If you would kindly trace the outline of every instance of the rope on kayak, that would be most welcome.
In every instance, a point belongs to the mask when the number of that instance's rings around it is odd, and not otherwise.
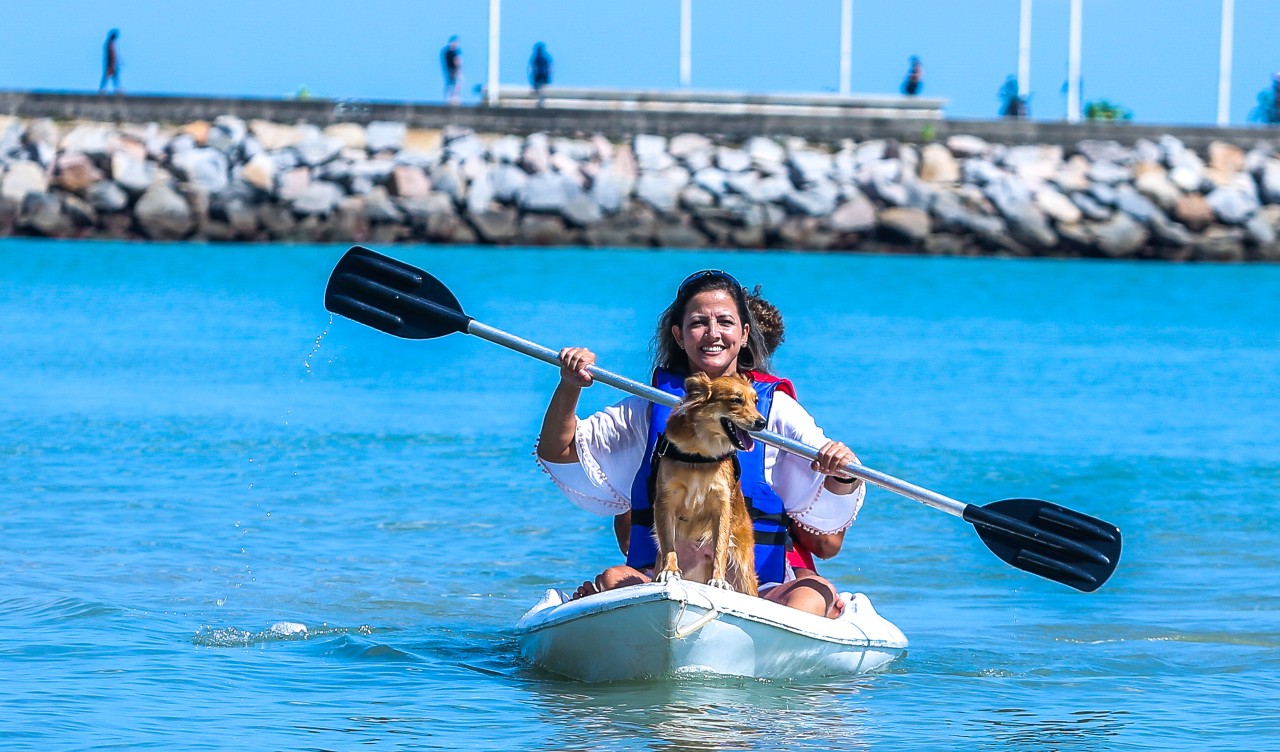
[[[705,626],[719,617],[720,613],[712,600],[708,599],[706,606],[708,612],[686,627],[675,629],[674,639],[684,639],[692,635]],[[681,600],[681,610],[676,620],[678,624],[683,618],[689,605],[689,592],[686,588],[684,592],[685,597]]]

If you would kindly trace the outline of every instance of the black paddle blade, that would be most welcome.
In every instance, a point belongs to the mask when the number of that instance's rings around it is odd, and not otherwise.
[[[971,505],[965,508],[963,518],[974,525],[981,539],[998,557],[1013,566],[1086,592],[1097,590],[1114,572],[1120,557],[1122,541],[1119,529],[1109,523],[1045,501],[1033,499],[1005,499],[979,507]]]
[[[445,285],[426,272],[363,247],[354,246],[344,255],[331,274],[325,293],[325,308],[329,311],[398,337],[413,339],[429,339],[456,332],[466,332],[472,319],[464,314],[458,301]]]

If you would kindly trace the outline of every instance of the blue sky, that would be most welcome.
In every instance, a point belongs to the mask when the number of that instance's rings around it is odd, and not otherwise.
[[[346,98],[440,101],[443,87],[438,52],[451,33],[461,36],[468,87],[486,80],[488,0],[314,0],[299,2],[230,0],[181,4],[151,0],[108,3],[83,0],[47,0],[41,3],[6,2],[0,32],[0,88],[96,89],[101,70],[101,46],[110,27],[121,29],[122,81],[128,92],[268,96],[291,95],[304,85],[316,95]],[[1084,0],[1083,72],[1085,99],[1105,98],[1130,108],[1138,121],[1157,123],[1212,123],[1216,118],[1220,0]],[[992,117],[998,109],[997,92],[1005,77],[1016,72],[1019,0],[854,0],[853,91],[897,92],[910,55],[920,55],[925,68],[925,94],[947,98],[952,117]],[[578,87],[677,88],[679,0],[504,0],[500,72],[503,83],[522,83],[533,42],[545,41],[556,62],[556,83]],[[837,90],[840,0],[693,0],[692,84],[695,89],[808,92]],[[1230,119],[1245,123],[1257,96],[1280,66],[1280,1],[1236,0],[1235,70]],[[1061,119],[1064,115],[1069,0],[1034,0],[1031,91],[1033,118]]]

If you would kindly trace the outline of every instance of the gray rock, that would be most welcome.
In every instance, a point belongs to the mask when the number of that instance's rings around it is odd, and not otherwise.
[[[1144,138],[1141,138],[1137,140],[1133,149],[1134,156],[1134,160],[1139,163],[1144,162],[1158,163],[1162,161],[1163,157],[1163,149],[1156,143]]]
[[[459,168],[455,165],[450,163],[442,163],[433,168],[430,175],[432,184],[434,188],[451,196],[456,202],[460,202],[465,198],[466,186],[466,179]]]
[[[1280,159],[1271,158],[1267,160],[1262,169],[1259,180],[1263,202],[1270,204],[1280,204]]]
[[[877,226],[875,206],[865,197],[860,194],[841,204],[833,211],[828,219],[828,226],[833,230],[840,233],[862,233],[871,231]]]
[[[301,163],[312,167],[324,164],[336,158],[343,147],[341,142],[336,139],[329,138],[317,131],[305,138],[293,147]]]
[[[833,184],[828,181],[807,190],[790,192],[783,197],[783,204],[791,213],[815,217],[824,217],[831,214],[836,208],[837,193]]]
[[[600,173],[594,181],[589,193],[591,198],[604,213],[612,215],[621,211],[625,204],[626,198],[630,191],[631,181],[623,177],[610,172]]]
[[[1141,223],[1146,224],[1150,223],[1156,215],[1163,212],[1149,199],[1141,194],[1129,184],[1122,184],[1117,189],[1116,210],[1127,214]]]
[[[1088,171],[1088,178],[1092,181],[1109,185],[1114,185],[1132,180],[1133,175],[1132,170],[1127,167],[1111,162],[1093,162]]]
[[[313,215],[320,216],[327,216],[333,213],[344,194],[340,186],[328,181],[316,180],[309,183],[305,189],[290,203],[294,213],[305,216]]]
[[[980,158],[967,158],[962,164],[962,174],[963,182],[981,186],[1000,179],[1008,174],[988,160]]]
[[[1088,193],[1082,192],[1074,192],[1069,195],[1072,203],[1080,209],[1085,218],[1092,220],[1099,221],[1108,219],[1112,214],[1112,210],[1107,206],[1096,200],[1093,196]]]
[[[972,135],[953,135],[947,139],[946,146],[956,157],[979,157],[984,156],[988,153],[990,145],[982,139]]]
[[[571,196],[562,209],[561,214],[569,224],[579,227],[588,227],[602,220],[604,215],[594,199],[578,190]]]
[[[798,150],[791,153],[789,157],[788,164],[791,179],[795,186],[802,189],[809,188],[821,181],[827,181],[833,167],[831,155],[809,150]]]
[[[548,139],[546,133],[535,133],[530,135],[525,139],[524,148],[519,164],[529,173],[536,174],[545,172],[549,169],[550,161],[550,151]]]
[[[1118,199],[1118,194],[1114,187],[1104,183],[1095,183],[1090,186],[1088,193],[1099,203],[1105,206],[1114,207]]]
[[[41,193],[29,193],[22,199],[20,224],[22,228],[39,235],[47,237],[66,237],[72,233],[72,225],[70,219],[62,212],[62,202],[58,195]]]
[[[369,222],[377,224],[396,224],[403,223],[406,219],[406,215],[390,198],[385,188],[379,186],[371,190],[365,199],[365,216]]]
[[[938,228],[943,231],[954,232],[964,232],[970,229],[969,213],[961,197],[950,191],[941,191],[936,196],[931,210],[937,221]]]
[[[22,121],[15,119],[0,129],[0,166],[6,159],[23,145],[23,135],[26,129]]]
[[[741,173],[751,168],[751,156],[742,149],[722,146],[716,150],[715,163],[718,168],[728,173]]]
[[[782,145],[772,139],[761,136],[753,136],[744,143],[743,147],[750,157],[753,163],[765,163],[782,164],[786,158],[786,151]]]
[[[691,184],[681,190],[678,197],[680,205],[688,209],[695,211],[705,208],[715,206],[716,202],[716,197],[708,191],[696,185]]]
[[[1165,211],[1171,210],[1183,193],[1169,180],[1167,175],[1159,167],[1158,170],[1146,172],[1139,176],[1133,186],[1141,193],[1151,199]]]
[[[525,212],[550,213],[561,213],[571,196],[579,190],[575,183],[558,174],[549,172],[531,176],[518,194],[517,203]]]
[[[518,230],[517,216],[515,210],[505,208],[503,209],[472,216],[469,220],[482,240],[489,243],[506,243],[511,241],[516,237]]]
[[[90,204],[96,211],[112,213],[124,211],[128,206],[129,196],[117,183],[107,180],[96,183],[90,187],[86,195]]]
[[[35,162],[28,160],[19,160],[11,164],[3,176],[3,180],[0,184],[0,198],[8,199],[17,203],[21,203],[29,193],[46,193],[48,189],[48,178],[43,168]]]
[[[1194,237],[1184,226],[1169,219],[1161,213],[1156,213],[1149,224],[1153,240],[1161,245],[1179,248],[1188,246],[1192,244]]]
[[[384,151],[400,151],[404,146],[408,126],[403,122],[379,121],[372,121],[365,126],[366,149],[371,153],[376,153]]]
[[[474,158],[482,158],[484,153],[484,145],[474,133],[466,133],[451,140],[447,140],[444,146],[444,153],[448,160],[461,163]]]
[[[491,172],[484,172],[470,182],[468,188],[465,201],[467,212],[473,215],[483,213],[491,209],[496,197],[495,188]]]
[[[594,158],[596,149],[592,142],[579,139],[559,137],[551,140],[552,154],[561,155],[576,162],[586,162]]]
[[[210,128],[207,140],[207,146],[229,156],[243,144],[248,131],[246,123],[241,119],[232,115],[221,115],[216,118]]]
[[[112,145],[116,138],[113,129],[105,126],[87,123],[78,125],[62,137],[59,147],[61,151],[82,153],[94,159],[104,159],[110,154]]]
[[[383,159],[369,159],[361,161],[356,161],[352,163],[350,170],[351,180],[362,179],[367,180],[375,185],[385,185],[389,180],[396,166],[391,160]]]
[[[75,195],[64,195],[62,199],[62,210],[67,219],[75,226],[79,228],[93,227],[97,222],[97,214],[93,207],[86,201]]]
[[[641,174],[635,185],[634,192],[636,198],[660,212],[669,213],[675,209],[676,204],[677,190],[671,183],[660,175],[652,173]]]
[[[1046,215],[1059,224],[1077,224],[1083,219],[1083,212],[1070,198],[1054,190],[1044,189],[1035,195],[1035,204]]]
[[[523,140],[513,135],[505,135],[492,142],[489,146],[489,155],[491,160],[499,164],[514,164],[519,161],[523,148]]]
[[[186,236],[192,229],[194,224],[189,205],[183,197],[164,183],[156,183],[148,188],[138,200],[134,208],[134,217],[144,234],[152,240],[177,240]]]
[[[724,195],[728,190],[726,181],[727,176],[724,171],[714,167],[708,167],[695,172],[692,179],[695,184],[717,197]]]
[[[1245,256],[1244,244],[1245,238],[1245,231],[1238,227],[1211,227],[1202,236],[1195,238],[1193,245],[1198,259],[1206,261],[1229,262],[1235,262],[1242,261]]]
[[[1275,226],[1260,213],[1256,213],[1244,223],[1245,232],[1250,242],[1256,246],[1268,246],[1274,244],[1277,240],[1277,232]]]
[[[1128,149],[1115,140],[1095,140],[1089,139],[1078,142],[1075,148],[1077,153],[1082,154],[1092,162],[1113,162],[1119,164],[1128,164],[1132,161],[1133,155]]]
[[[711,140],[704,135],[693,133],[684,133],[673,137],[667,147],[668,153],[673,157],[680,160],[688,160],[691,155],[709,153],[713,146]]]
[[[516,201],[529,180],[528,174],[518,167],[510,163],[501,163],[490,174],[495,199],[504,203],[511,203]]]
[[[641,171],[659,171],[674,165],[675,161],[667,151],[667,141],[665,137],[649,134],[637,134],[633,140],[633,146],[636,162]]]
[[[1090,228],[1094,236],[1097,247],[1103,254],[1115,258],[1126,258],[1134,255],[1147,244],[1149,236],[1148,231],[1136,221],[1124,213],[1116,213],[1110,221],[1094,225]]]
[[[210,193],[215,193],[227,187],[228,183],[229,162],[226,155],[217,149],[209,148],[196,148],[175,154],[171,162],[178,175],[187,181],[198,185]]]
[[[1230,187],[1221,187],[1212,191],[1206,198],[1207,202],[1219,220],[1228,225],[1243,225],[1260,207],[1259,203],[1254,197],[1243,191]]]
[[[880,212],[879,221],[881,230],[893,239],[911,244],[920,244],[929,236],[931,229],[930,216],[921,210],[916,209],[897,207],[889,207]]]

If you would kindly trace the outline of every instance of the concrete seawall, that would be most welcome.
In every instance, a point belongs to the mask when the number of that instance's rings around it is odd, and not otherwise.
[[[952,255],[1076,256],[1229,261],[1280,260],[1280,131],[1264,129],[1165,128],[1129,125],[834,117],[775,114],[450,107],[373,102],[76,95],[34,92],[0,92],[0,235],[312,242],[346,241],[882,250]]]

